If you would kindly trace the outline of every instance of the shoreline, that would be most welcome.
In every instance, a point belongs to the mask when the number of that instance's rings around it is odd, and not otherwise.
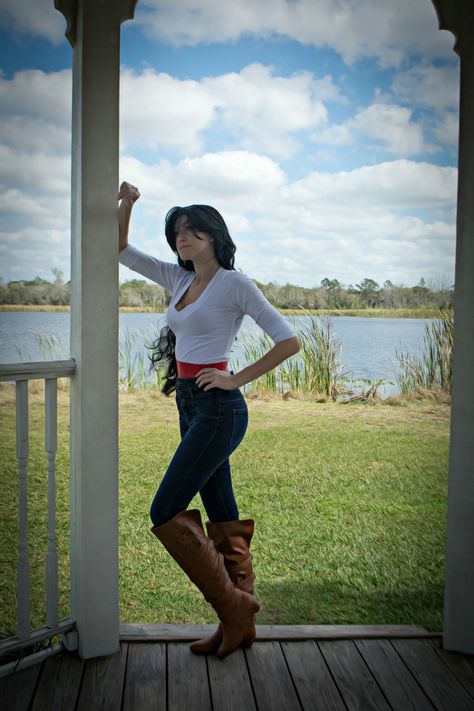
[[[336,317],[343,316],[347,317],[392,318],[411,318],[434,319],[439,318],[441,313],[439,309],[402,308],[397,309],[288,309],[276,309],[285,316],[295,316],[299,315],[327,317]],[[65,313],[70,312],[70,306],[64,305],[26,305],[20,304],[16,305],[0,304],[0,312],[34,312]],[[119,307],[119,313],[152,313],[161,314],[165,313],[165,309],[155,309],[152,307]]]

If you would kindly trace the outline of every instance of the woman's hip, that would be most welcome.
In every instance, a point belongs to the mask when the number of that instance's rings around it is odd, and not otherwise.
[[[189,440],[190,445],[198,438],[201,444],[207,441],[215,448],[232,451],[241,442],[248,425],[248,411],[246,402],[239,390],[228,391],[217,389],[203,391],[196,386],[189,387],[187,383],[187,388],[177,390],[176,400],[181,420],[186,422],[185,438]]]

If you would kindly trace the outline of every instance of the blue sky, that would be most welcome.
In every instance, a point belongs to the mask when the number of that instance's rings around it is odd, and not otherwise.
[[[352,285],[366,277],[411,286],[423,278],[435,288],[453,284],[454,274],[458,96],[459,68],[450,33],[440,32],[431,0],[237,0],[231,4],[208,0],[139,0],[135,20],[122,25],[120,177],[140,186],[142,197],[133,212],[131,242],[162,259],[174,259],[163,237],[163,217],[171,205],[204,202],[216,206],[223,213],[237,246],[236,266],[259,281],[317,286],[325,276]],[[70,275],[70,131],[72,50],[64,36],[65,22],[51,0],[0,1],[0,275],[5,279],[51,278],[54,266]],[[134,276],[121,266],[121,280]]]

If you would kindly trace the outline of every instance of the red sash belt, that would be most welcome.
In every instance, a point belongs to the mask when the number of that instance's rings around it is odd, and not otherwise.
[[[199,371],[205,368],[215,368],[221,370],[226,370],[228,362],[226,361],[216,362],[218,363],[199,364],[189,363],[176,360],[178,378],[194,378]]]

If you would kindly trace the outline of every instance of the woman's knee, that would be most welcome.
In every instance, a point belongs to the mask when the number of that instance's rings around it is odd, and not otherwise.
[[[150,507],[150,513],[149,511],[150,518],[154,526],[158,526],[161,525],[170,519],[173,516],[170,516],[168,510],[164,507],[161,504],[155,497]]]
[[[151,505],[150,510],[150,518],[152,522],[155,527],[162,525],[170,520],[179,513],[185,509],[181,507],[177,506],[173,507],[165,506],[155,498]]]

